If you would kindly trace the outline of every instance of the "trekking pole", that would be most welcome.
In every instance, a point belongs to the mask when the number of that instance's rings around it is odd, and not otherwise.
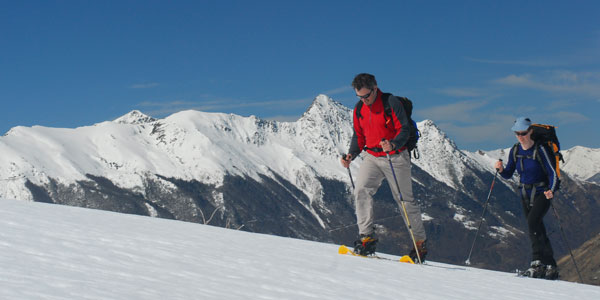
[[[414,247],[418,260],[419,264],[422,264],[422,261],[420,255],[413,232],[404,202],[395,173],[392,162],[390,157],[389,152],[386,152],[386,155],[391,168],[392,173],[398,192],[400,201],[404,214],[406,222]],[[384,140],[383,138],[382,141]]]
[[[474,246],[480,230],[489,200],[498,174],[499,170],[500,169],[496,169],[494,177],[491,184],[490,190],[487,197],[486,201],[485,201],[483,210],[475,237],[473,241],[469,252],[468,257],[465,262],[466,266],[471,264],[470,260]],[[498,160],[502,162],[502,158]]]
[[[571,247],[570,247],[563,229],[561,225],[561,222],[558,214],[556,209],[553,204],[551,200],[550,202],[551,206],[552,206],[555,217],[556,217],[563,240],[569,250],[570,255],[578,275],[581,283],[584,284],[583,279],[575,260]],[[556,199],[556,197],[553,198]]]
[[[329,233],[340,230],[355,226],[359,225],[357,224],[350,224],[352,225],[348,225],[336,228],[329,230]],[[351,172],[350,167],[348,167],[348,172],[352,186],[353,190],[355,189],[355,184],[354,186],[353,178]],[[342,159],[345,160],[347,155],[343,154],[342,155]]]
[[[353,191],[355,188],[355,184],[354,186],[353,178],[351,172],[350,167],[347,168],[350,179],[352,185]],[[346,160],[346,155],[342,154],[342,159]]]

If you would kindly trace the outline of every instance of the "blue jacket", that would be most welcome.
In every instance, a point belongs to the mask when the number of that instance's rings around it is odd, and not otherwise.
[[[558,177],[555,168],[552,164],[549,155],[553,155],[546,150],[545,147],[537,145],[525,151],[520,144],[517,147],[519,155],[528,156],[523,158],[517,157],[517,161],[515,162],[513,153],[514,147],[510,151],[507,165],[500,174],[504,179],[510,179],[513,175],[515,170],[520,174],[520,183],[525,184],[535,184],[541,182],[546,182],[548,187],[541,186],[536,188],[536,194],[549,189],[555,192],[557,187]],[[539,156],[544,164],[548,173],[546,173],[538,160],[533,158],[534,150],[537,146]],[[523,160],[523,168],[521,168],[520,160]]]

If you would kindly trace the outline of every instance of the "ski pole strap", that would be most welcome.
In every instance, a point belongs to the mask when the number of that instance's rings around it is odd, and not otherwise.
[[[530,206],[533,206],[534,199],[536,194],[536,190],[538,186],[539,187],[547,186],[547,182],[537,182],[539,183],[530,184],[526,184],[520,183],[519,188],[520,192],[521,190],[521,195],[522,201]],[[528,200],[527,197],[527,190],[530,190],[530,197]]]

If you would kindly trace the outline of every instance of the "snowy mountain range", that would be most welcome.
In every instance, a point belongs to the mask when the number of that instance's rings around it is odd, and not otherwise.
[[[426,266],[405,264],[392,261],[367,259],[337,254],[337,245],[232,230],[197,224],[40,203],[0,199],[0,287],[0,299],[107,299],[174,299],[409,299],[449,300],[454,299],[539,299],[548,300],[579,299],[583,300],[600,298],[600,287],[586,284],[515,277],[514,273],[499,272],[431,262]]]
[[[183,111],[158,120],[135,110],[115,120],[73,129],[35,127],[15,127],[0,138],[0,198],[56,203],[188,221],[306,239],[339,242],[353,238],[356,233],[348,171],[340,166],[339,157],[347,151],[352,133],[352,110],[320,94],[297,122],[279,122],[230,114]],[[423,208],[432,246],[449,244],[462,247],[455,238],[471,239],[494,173],[492,163],[500,157],[506,158],[509,149],[471,152],[461,151],[430,119],[418,123],[422,136],[419,142],[420,159],[414,160],[413,173],[415,193]],[[576,147],[564,151],[566,180],[575,182],[579,189],[565,190],[565,203],[574,213],[582,209],[573,199],[581,197],[590,213],[600,210],[600,205],[590,196],[600,192],[597,184],[600,172],[600,149]],[[508,256],[507,244],[525,248],[523,223],[520,217],[520,203],[497,200],[491,207],[486,222],[490,227],[481,243],[486,252],[485,264],[497,267],[489,257],[495,251]],[[407,237],[396,208],[387,189],[381,189],[375,198],[382,199],[376,210],[381,217],[380,233],[391,238],[382,247],[401,252],[407,250],[398,247],[398,240]],[[493,198],[516,198],[511,190],[511,181],[502,181]],[[573,242],[580,244],[600,229],[596,220],[594,225],[573,237]],[[462,248],[450,253],[439,253],[441,261],[459,261]],[[353,162],[351,170],[355,175],[361,161],[361,157]]]

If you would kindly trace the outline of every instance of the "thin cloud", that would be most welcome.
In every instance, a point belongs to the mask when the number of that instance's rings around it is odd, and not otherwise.
[[[157,83],[144,83],[140,84],[134,84],[130,86],[130,88],[135,89],[144,89],[153,88],[159,86],[159,84]]]
[[[495,59],[471,57],[464,57],[465,60],[485,64],[508,65],[535,67],[559,67],[563,68],[567,67],[580,66],[588,67],[597,64],[600,60],[598,54],[600,50],[600,31],[596,30],[591,39],[589,39],[592,43],[582,48],[579,48],[573,52],[560,55],[547,56],[542,58],[538,57],[521,59]]]
[[[562,62],[555,61],[539,60],[503,60],[483,59],[479,58],[465,57],[464,59],[469,61],[488,64],[514,65],[526,66],[541,67],[551,67],[564,66],[568,64]]]
[[[527,88],[549,92],[569,93],[596,97],[600,96],[600,73],[596,72],[583,72],[561,71],[554,71],[538,75],[528,74],[517,75],[513,74],[494,80],[493,82],[498,84],[510,86]]]
[[[264,101],[260,101],[250,102],[252,101],[229,100],[213,102],[209,105],[212,109],[217,109],[221,110],[241,108],[256,107],[265,106],[274,107],[278,106],[284,108],[291,106],[308,106],[313,99],[309,98],[302,98],[298,99],[281,99]]]
[[[489,102],[485,101],[461,101],[459,102],[453,103],[445,105],[421,109],[414,111],[416,115],[437,121],[466,121],[478,119],[473,112],[484,106]],[[464,117],[469,115],[469,118]]]
[[[558,125],[563,125],[568,124],[585,122],[591,120],[588,117],[578,112],[561,111],[559,112],[554,113],[550,116],[556,121]]]
[[[536,84],[535,82],[531,80],[531,75],[529,74],[517,75],[512,74],[505,77],[494,80],[495,83],[498,83],[506,85],[519,86],[533,87],[537,85]]]
[[[486,93],[486,92],[480,89],[474,88],[444,88],[442,89],[438,89],[437,92],[444,95],[454,97],[481,97],[487,94]]]
[[[510,128],[515,120],[515,116],[509,114],[476,112],[470,115],[465,119],[470,121],[465,122],[456,120],[439,122],[438,125],[454,139],[459,144],[477,144],[488,143],[493,144],[513,142],[514,138],[511,133]],[[580,113],[567,111],[549,112],[537,111],[525,112],[519,110],[519,115],[530,117],[533,122],[551,124],[556,126],[569,125],[575,123],[581,123],[590,121],[590,118]],[[473,119],[473,115],[478,116]]]
[[[332,95],[341,94],[352,90],[353,89],[349,86],[343,86],[345,87],[341,87],[329,90],[324,92],[325,95]]]
[[[175,106],[180,106],[197,105],[197,103],[195,102],[182,101],[176,100],[178,101],[169,101],[165,102],[153,101],[147,101],[141,102],[137,104],[138,106],[147,107],[154,107]]]
[[[494,143],[503,142],[507,142],[510,137],[510,127],[513,123],[507,119],[514,120],[514,117],[506,116],[506,118],[502,120],[496,120],[488,122],[462,126],[452,123],[448,123],[444,122],[439,124],[440,127],[456,140],[460,143],[486,143],[490,142]]]
[[[449,104],[422,109],[415,112],[418,116],[433,120],[435,122],[459,144],[504,143],[509,143],[511,138],[510,127],[515,119],[514,113],[514,109],[509,109],[503,106],[493,107],[494,102],[487,100],[479,100],[477,101],[461,101]]]
[[[561,100],[557,100],[549,102],[546,106],[547,109],[550,110],[555,110],[564,109],[569,107],[573,107],[575,105],[574,100],[563,99]]]

